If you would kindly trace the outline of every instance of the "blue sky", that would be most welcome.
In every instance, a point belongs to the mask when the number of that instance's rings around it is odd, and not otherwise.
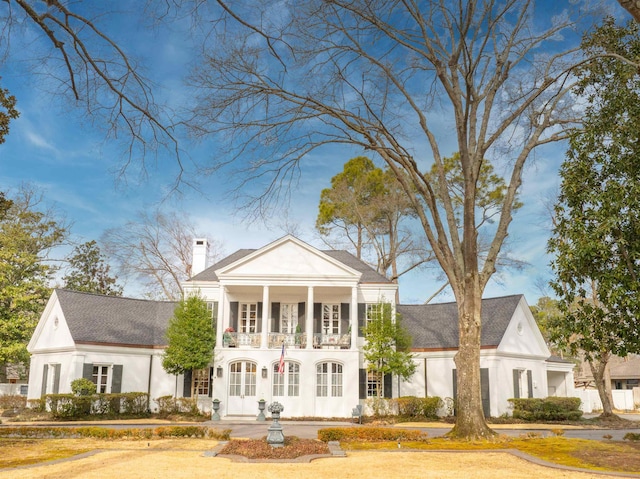
[[[178,171],[173,160],[166,152],[161,152],[156,163],[149,165],[146,177],[132,167],[124,180],[116,174],[125,159],[121,143],[105,139],[104,131],[62,100],[52,98],[49,92],[52,86],[45,76],[33,74],[40,68],[28,59],[30,50],[18,51],[14,48],[8,62],[0,65],[0,84],[17,97],[21,117],[13,123],[6,143],[0,146],[0,190],[11,190],[26,182],[35,185],[53,205],[72,222],[73,239],[80,242],[98,239],[106,229],[121,226],[133,219],[138,211],[156,207],[160,201],[165,210],[180,209],[191,215],[203,235],[222,241],[225,252],[229,254],[239,248],[257,248],[281,236],[285,233],[277,227],[287,215],[289,222],[298,225],[298,237],[323,249],[314,231],[320,190],[330,185],[330,178],[341,170],[344,162],[363,151],[344,147],[323,151],[307,159],[298,184],[294,186],[290,211],[274,212],[270,225],[244,222],[242,214],[236,214],[226,194],[229,178],[223,174],[200,178],[199,191],[185,187],[180,195],[166,196]],[[544,206],[555,193],[558,183],[557,171],[564,155],[563,144],[537,150],[527,167],[521,194],[525,206],[517,212],[510,230],[510,249],[513,256],[528,263],[522,271],[504,271],[486,288],[485,297],[523,293],[532,305],[542,293],[538,285],[549,279],[548,258],[545,252],[549,229],[548,214]],[[186,21],[175,23],[171,30],[151,31],[139,28],[134,17],[126,16],[108,25],[109,29],[135,55],[144,60],[149,75],[157,84],[156,97],[178,106],[189,99],[182,80],[192,61],[192,45],[185,32],[189,27]],[[431,270],[417,272],[402,278],[400,283],[401,301],[407,303],[422,302],[437,289],[441,281]],[[189,161],[202,162],[216,154],[218,146],[213,142],[190,143],[182,137],[188,155],[187,170],[192,171]],[[29,42],[30,48],[37,49],[39,41],[27,25],[13,41]],[[446,292],[438,297],[438,301],[451,300],[452,296]],[[124,288],[131,295],[136,288],[133,283]]]

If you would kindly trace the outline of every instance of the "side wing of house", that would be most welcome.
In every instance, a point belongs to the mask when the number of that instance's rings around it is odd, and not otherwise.
[[[46,394],[53,394],[61,392],[61,384],[65,384],[71,372],[70,358],[75,345],[56,291],[54,291],[49,299],[27,348],[31,355],[29,378],[28,399],[36,399]]]

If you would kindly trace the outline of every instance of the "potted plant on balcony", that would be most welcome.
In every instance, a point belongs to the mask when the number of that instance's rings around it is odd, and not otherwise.
[[[232,333],[236,332],[235,331],[233,327],[230,327],[226,328],[223,334],[223,346],[232,347],[236,346],[235,345],[235,341],[233,337]]]
[[[295,342],[296,346],[300,347],[301,343],[301,339],[302,335],[300,325],[296,325],[295,334]]]

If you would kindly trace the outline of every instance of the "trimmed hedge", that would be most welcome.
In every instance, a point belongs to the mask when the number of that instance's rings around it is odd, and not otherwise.
[[[0,409],[4,410],[15,409],[21,409],[25,407],[27,402],[26,397],[21,395],[0,395]]]
[[[196,416],[201,415],[196,398],[176,398],[172,396],[163,396],[155,399],[155,400],[158,405],[158,415],[161,417],[165,417],[174,414],[187,414]]]
[[[410,418],[424,418],[434,419],[438,418],[437,412],[443,405],[443,400],[439,397],[426,397],[424,398],[412,396],[404,396],[396,399],[399,415]]]
[[[185,437],[206,438],[218,440],[230,440],[231,429],[221,430],[204,426],[167,426],[152,428],[113,429],[94,426],[80,427],[42,427],[21,426],[17,427],[0,427],[0,437],[47,438],[87,438],[110,439],[120,439],[124,438],[140,440],[144,439],[176,437]]]
[[[583,412],[579,409],[582,401],[578,398],[554,397],[548,397],[543,399],[539,398],[513,398],[508,400],[513,406],[513,418],[531,422],[536,421],[573,421],[581,419]]]
[[[318,439],[324,442],[333,441],[360,441],[364,442],[397,441],[427,441],[428,434],[418,430],[412,430],[392,428],[364,427],[341,427],[339,428],[327,428],[318,430]]]
[[[53,418],[58,419],[73,419],[82,418],[90,415],[109,416],[117,416],[121,415],[134,416],[142,416],[147,414],[149,397],[147,393],[137,392],[129,393],[105,394],[104,393],[87,396],[79,396],[72,394],[50,394],[45,396],[46,405],[46,409],[50,411]]]

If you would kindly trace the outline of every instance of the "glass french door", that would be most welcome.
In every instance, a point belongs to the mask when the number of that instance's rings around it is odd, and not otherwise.
[[[257,366],[255,362],[249,361],[236,361],[229,364],[228,408],[228,415],[241,415],[256,414],[257,408],[256,390]]]
[[[294,334],[298,325],[298,304],[296,303],[293,304],[283,303],[280,308],[281,322],[281,327],[280,332],[287,334]]]

